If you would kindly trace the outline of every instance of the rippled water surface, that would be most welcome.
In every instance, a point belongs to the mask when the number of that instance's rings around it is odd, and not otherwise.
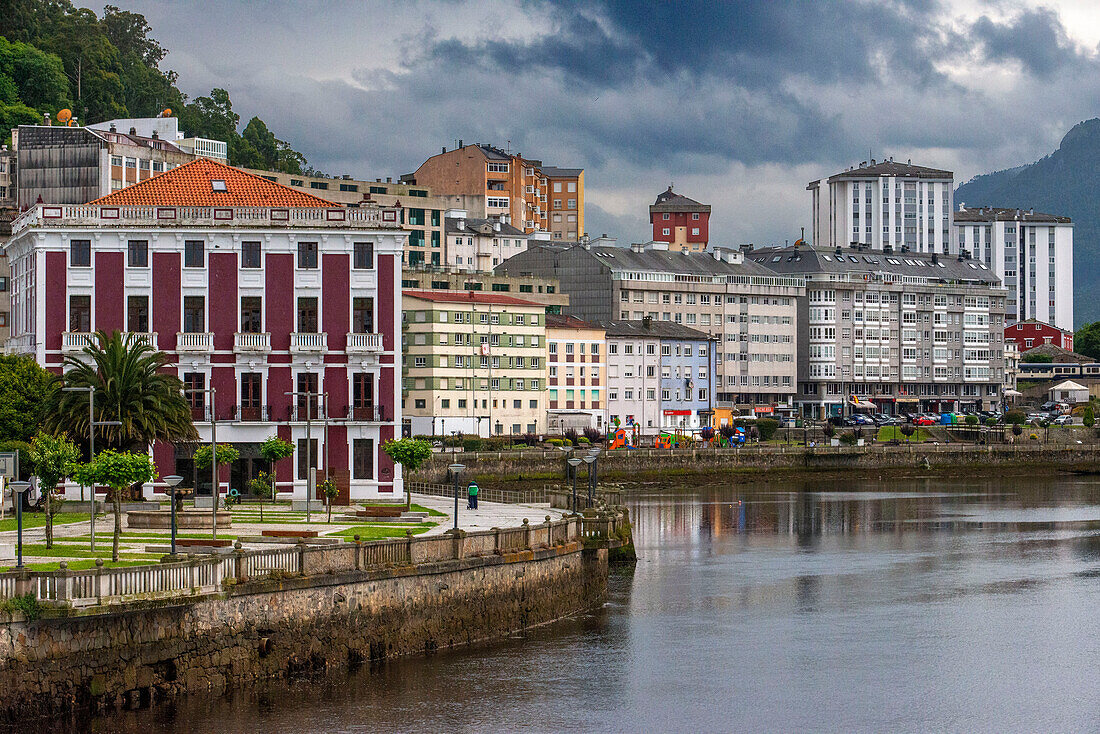
[[[95,731],[265,733],[393,731],[798,731],[863,732],[936,731],[1090,731],[1100,729],[1100,479],[1091,476],[1033,480],[920,480],[897,482],[806,482],[654,489],[630,499],[639,559],[636,571],[613,576],[607,605],[591,614],[538,629],[528,637],[309,680],[267,685],[223,698],[190,697],[176,704],[91,721]]]

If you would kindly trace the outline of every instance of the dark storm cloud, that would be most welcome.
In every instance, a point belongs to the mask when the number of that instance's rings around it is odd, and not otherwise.
[[[986,58],[995,61],[1017,60],[1032,73],[1045,77],[1081,60],[1079,55],[1069,40],[1062,22],[1054,11],[1043,8],[1023,12],[1011,21],[998,23],[983,15],[971,28],[971,35],[981,46]]]

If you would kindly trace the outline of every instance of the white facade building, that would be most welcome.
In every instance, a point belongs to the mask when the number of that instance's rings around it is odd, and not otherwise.
[[[806,188],[812,193],[812,245],[824,248],[847,247],[854,243],[868,245],[877,251],[889,246],[898,251],[953,253],[950,222],[953,205],[953,173],[949,171],[887,161],[877,162],[873,160],[825,179],[810,182]]]
[[[1073,224],[1069,218],[1027,210],[986,207],[968,208],[960,202],[959,211],[955,212],[953,224],[957,246],[971,253],[974,259],[984,263],[1001,279],[1008,292],[1006,304],[1006,319],[1008,324],[1032,319],[1072,331],[1074,327],[1073,267]]]

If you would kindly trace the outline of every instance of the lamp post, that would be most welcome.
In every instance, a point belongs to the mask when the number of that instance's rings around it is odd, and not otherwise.
[[[288,396],[293,396],[296,400],[302,396],[306,396],[306,442],[307,464],[306,523],[311,522],[311,503],[316,492],[316,473],[315,469],[316,457],[312,447],[311,427],[312,423],[312,413],[315,409],[313,399],[320,394],[309,390],[307,391],[290,391],[283,393]],[[327,403],[324,414],[324,427],[325,437],[327,440]],[[306,368],[311,368],[313,363],[307,361]],[[327,392],[320,395],[324,401],[327,397]],[[327,461],[325,467],[327,475]]]
[[[594,503],[594,499],[598,486],[598,466],[597,461],[600,451],[599,447],[594,447],[588,452],[591,458],[590,467],[590,489],[588,499],[588,506],[592,507]]]
[[[448,466],[454,478],[454,530],[458,531],[459,494],[459,477],[461,473],[465,468],[464,464],[454,463]]]
[[[169,492],[171,509],[171,554],[174,558],[176,554],[177,523],[175,493],[177,485],[182,481],[183,477],[179,475],[170,475],[163,478],[166,484]]]
[[[94,460],[94,438],[95,428],[99,426],[122,426],[121,421],[96,421],[94,414],[94,400],[95,386],[90,385],[86,387],[63,387],[62,392],[87,392],[89,399],[89,464]],[[95,487],[94,482],[90,489],[90,550],[95,551],[95,520],[96,510]]]
[[[571,457],[566,461],[572,469],[572,512],[576,514],[577,507],[576,484],[577,467],[582,463],[582,459],[577,457]]]
[[[587,494],[587,502],[586,507],[591,508],[593,500],[593,469],[596,456],[590,454],[583,457],[583,461],[588,465],[588,475],[586,479],[588,491]]]
[[[23,481],[13,481],[10,485],[16,504],[17,526],[17,563],[16,568],[20,570],[23,566],[22,555],[22,495],[30,488],[30,483]]]

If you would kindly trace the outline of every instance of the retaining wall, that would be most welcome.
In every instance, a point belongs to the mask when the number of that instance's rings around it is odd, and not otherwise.
[[[334,559],[318,558],[311,576],[281,578],[279,573],[214,593],[182,599],[136,601],[105,607],[48,609],[43,617],[28,623],[17,613],[0,630],[0,721],[13,723],[31,716],[55,715],[76,709],[139,705],[187,691],[221,691],[235,683],[373,659],[426,652],[507,635],[592,607],[606,593],[607,548],[584,548],[575,539],[555,546],[371,571],[324,572],[340,564]]]

